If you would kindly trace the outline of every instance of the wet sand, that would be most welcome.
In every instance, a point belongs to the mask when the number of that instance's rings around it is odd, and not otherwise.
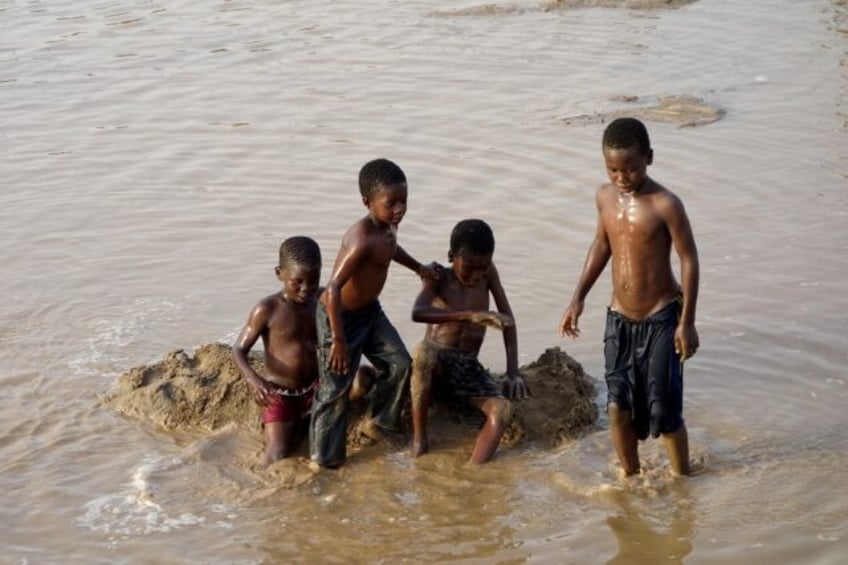
[[[232,361],[230,345],[216,343],[198,347],[191,356],[182,350],[168,352],[161,361],[130,369],[119,377],[116,389],[102,398],[102,405],[131,418],[170,432],[214,432],[232,425],[242,427],[257,435],[261,434],[261,411],[251,396],[249,388]],[[593,379],[585,374],[580,364],[558,348],[550,348],[534,362],[519,368],[534,395],[516,403],[513,416],[502,443],[505,448],[523,443],[535,443],[550,449],[558,447],[565,441],[579,437],[596,426],[598,418],[596,402],[597,390]],[[432,432],[439,442],[451,437],[454,441],[464,437],[473,444],[474,429],[483,421],[471,410],[458,412],[443,404],[434,409]],[[349,428],[355,432],[361,412],[356,410],[359,403],[351,403]],[[360,448],[358,434],[350,432],[349,447]],[[262,374],[261,360],[254,354],[250,363]]]

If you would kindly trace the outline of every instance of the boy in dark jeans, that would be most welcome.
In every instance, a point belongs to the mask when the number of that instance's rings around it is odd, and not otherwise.
[[[370,417],[361,427],[362,432],[377,440],[398,431],[398,422],[408,386],[411,359],[397,331],[385,315],[377,299],[385,283],[391,262],[396,261],[423,277],[437,277],[435,265],[423,265],[407,254],[397,242],[397,229],[406,211],[407,183],[403,171],[394,163],[385,159],[377,159],[364,165],[359,174],[360,194],[368,213],[349,228],[343,237],[330,280],[319,300],[316,315],[318,342],[319,388],[314,401],[310,432],[310,453],[312,460],[325,467],[336,467],[344,463],[346,455],[348,389],[352,386],[361,355],[365,355],[376,370],[371,396]]]

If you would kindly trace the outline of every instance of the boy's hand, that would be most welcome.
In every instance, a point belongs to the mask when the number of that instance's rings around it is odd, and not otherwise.
[[[349,357],[346,340],[334,337],[332,343],[328,360],[328,366],[331,371],[341,375],[346,375],[349,368]]]
[[[443,266],[435,261],[428,264],[422,264],[418,270],[418,274],[422,279],[439,280],[445,270]]]
[[[686,360],[697,352],[699,345],[699,337],[694,324],[678,324],[675,330],[674,337],[675,352],[680,356],[681,360]]]
[[[584,305],[584,301],[572,301],[567,308],[563,315],[560,326],[560,331],[562,336],[567,336],[571,338],[577,338],[579,335],[578,320],[583,311]]]
[[[497,312],[481,311],[481,312],[472,312],[470,321],[475,324],[491,327],[502,331],[505,327],[507,327],[514,325],[514,321],[513,317],[508,315]]]
[[[267,407],[270,403],[270,396],[280,387],[261,378],[254,380],[249,380],[248,382],[255,400],[260,406]]]
[[[502,384],[504,395],[511,400],[520,400],[530,396],[530,391],[522,376],[516,373],[513,374],[507,373]]]

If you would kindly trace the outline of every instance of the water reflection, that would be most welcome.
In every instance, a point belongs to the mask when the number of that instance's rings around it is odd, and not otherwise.
[[[687,484],[674,485],[674,492],[662,495],[662,500],[647,496],[640,492],[618,491],[612,497],[619,511],[605,520],[617,540],[619,548],[618,553],[608,561],[606,565],[652,565],[656,563],[682,564],[692,550],[692,542],[695,533],[694,502],[689,495]]]

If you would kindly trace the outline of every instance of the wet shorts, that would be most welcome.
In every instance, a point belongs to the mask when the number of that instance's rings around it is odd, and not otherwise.
[[[681,361],[674,349],[674,334],[679,316],[680,304],[678,300],[674,300],[658,312],[641,321],[632,320],[608,308],[604,338],[605,366],[605,377],[608,390],[607,404],[616,403],[621,410],[631,411],[636,434],[639,440],[675,432],[683,424],[682,409],[683,382]]]
[[[313,384],[303,388],[294,390],[280,388],[276,394],[271,395],[268,406],[264,409],[262,417],[263,424],[275,422],[288,423],[297,421],[302,418],[309,416],[315,391],[317,387],[317,379]]]
[[[476,356],[456,350],[443,348],[433,345],[429,345],[427,354],[435,355],[436,363],[433,370],[432,384],[434,393],[439,397],[450,397],[455,399],[488,398],[492,397],[503,398],[502,388],[494,379],[486,368],[481,364]]]

